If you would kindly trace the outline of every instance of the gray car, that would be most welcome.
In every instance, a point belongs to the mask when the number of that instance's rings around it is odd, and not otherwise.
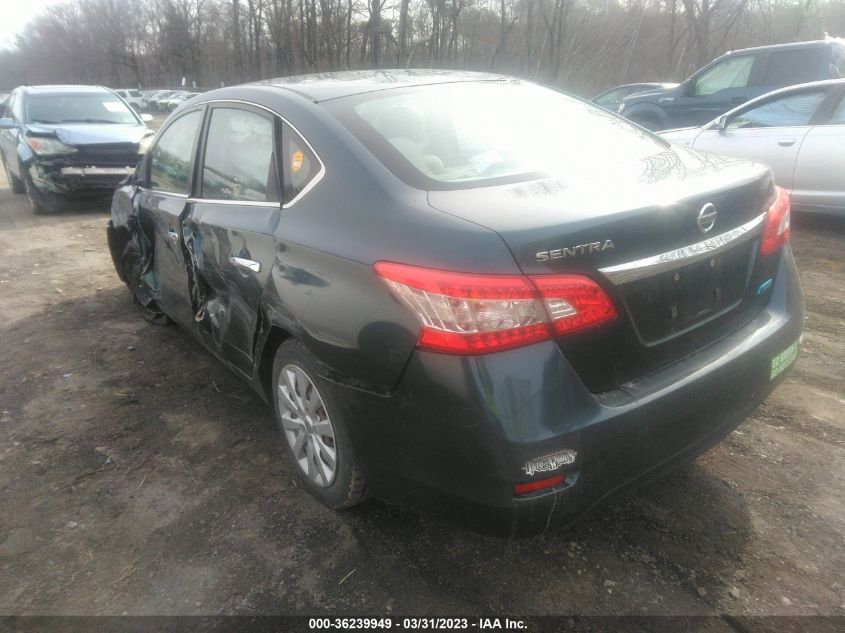
[[[703,126],[662,132],[661,136],[672,142],[702,150],[756,160],[771,165],[778,185],[790,191],[793,208],[840,215],[845,215],[845,91],[845,78],[804,84],[771,92],[732,110]]]

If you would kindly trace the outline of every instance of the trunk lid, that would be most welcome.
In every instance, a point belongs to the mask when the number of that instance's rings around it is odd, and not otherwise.
[[[765,210],[774,187],[767,167],[746,161],[673,147],[644,159],[613,159],[604,173],[583,173],[570,180],[559,178],[484,188],[429,192],[430,206],[495,230],[507,244],[521,269],[527,274],[576,273],[588,275],[602,285],[617,305],[620,317],[610,325],[559,340],[560,345],[586,385],[594,392],[612,389],[697,350],[747,322],[761,304],[749,290],[756,277],[766,272],[757,265],[757,235],[762,226],[754,223]],[[717,213],[707,232],[699,225],[699,214]],[[722,244],[720,236],[735,238]],[[707,217],[703,219],[704,229],[711,224]]]

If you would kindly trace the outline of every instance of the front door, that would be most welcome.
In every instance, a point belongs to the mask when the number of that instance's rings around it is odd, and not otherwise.
[[[752,96],[752,78],[757,56],[751,54],[730,57],[712,65],[685,84],[686,94],[672,103],[661,103],[669,117],[670,127],[679,127],[702,125],[710,121],[747,100]]]
[[[141,227],[150,236],[153,243],[153,256],[152,269],[154,282],[152,292],[159,306],[168,316],[189,329],[193,329],[194,308],[192,304],[188,280],[189,275],[182,238],[182,221],[189,208],[189,197],[192,185],[192,175],[197,142],[203,119],[203,109],[198,109],[186,113],[168,125],[161,133],[149,156],[148,177],[145,186],[139,188],[136,197]]]
[[[803,141],[810,129],[814,116],[827,95],[826,89],[820,88],[780,95],[756,104],[734,114],[729,118],[723,130],[711,129],[703,131],[694,141],[694,148],[752,159],[768,165],[772,168],[777,184],[789,190],[792,186],[796,162]]]

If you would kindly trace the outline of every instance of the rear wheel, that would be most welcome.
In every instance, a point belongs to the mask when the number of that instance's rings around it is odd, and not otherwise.
[[[273,375],[274,401],[277,420],[290,455],[307,490],[325,505],[335,509],[348,508],[361,502],[366,497],[364,475],[356,461],[346,422],[336,404],[331,384],[318,379],[320,371],[315,358],[299,343],[293,339],[283,342],[276,353]]]
[[[20,178],[17,177],[12,174],[8,166],[5,156],[3,156],[3,164],[7,180],[11,190],[15,194],[21,194],[25,192],[24,185]]]

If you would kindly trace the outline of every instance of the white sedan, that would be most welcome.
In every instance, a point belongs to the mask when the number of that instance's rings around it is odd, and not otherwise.
[[[659,134],[671,142],[707,151],[752,159],[770,165],[774,171],[776,182],[790,192],[793,206],[798,209],[845,215],[845,78],[798,85],[771,92],[739,106],[702,127],[663,131]]]

